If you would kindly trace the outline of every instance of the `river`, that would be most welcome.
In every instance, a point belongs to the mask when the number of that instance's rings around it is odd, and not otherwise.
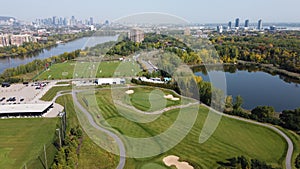
[[[273,106],[277,112],[281,112],[283,110],[300,108],[300,83],[290,81],[283,77],[278,75],[273,75],[257,70],[249,70],[233,68],[229,69],[227,67],[226,71],[220,70],[213,70],[209,71],[210,76],[219,77],[225,73],[226,80],[227,84],[227,95],[231,95],[235,97],[239,95],[243,98],[244,102],[242,106],[244,108],[250,110],[260,105],[266,105]],[[194,74],[202,77],[206,81],[211,81],[206,71],[199,71]],[[218,84],[214,84],[214,86],[219,87]]]
[[[43,59],[48,58],[52,56],[63,54],[65,52],[70,52],[74,51],[78,49],[83,49],[86,47],[90,47],[103,43],[110,41],[116,41],[118,37],[118,35],[114,36],[105,36],[87,37],[81,38],[67,43],[59,44],[55,47],[53,47],[49,50],[45,49],[41,52],[34,56],[17,57],[13,58],[0,58],[0,73],[2,73],[5,69],[19,66],[20,65],[28,63],[36,59]]]

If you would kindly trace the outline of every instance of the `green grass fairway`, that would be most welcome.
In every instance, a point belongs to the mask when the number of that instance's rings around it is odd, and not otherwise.
[[[36,80],[68,79],[79,78],[93,78],[95,77],[100,78],[115,77],[132,76],[136,73],[140,72],[141,71],[137,63],[130,61],[122,62],[118,61],[102,62],[101,63],[97,62],[81,62],[67,61],[69,62],[60,63],[52,65],[51,67],[36,78]]]
[[[284,167],[283,163],[287,146],[284,139],[271,130],[260,126],[223,117],[217,129],[207,142],[201,144],[198,142],[201,131],[209,110],[201,106],[200,107],[196,121],[192,129],[184,139],[176,146],[167,152],[152,158],[142,159],[127,159],[125,168],[149,168],[149,166],[161,164],[163,158],[169,155],[178,155],[182,161],[187,161],[196,168],[216,168],[220,165],[217,164],[218,161],[226,161],[226,159],[242,155],[246,156],[248,158],[255,158],[266,162],[273,165],[275,167]],[[126,108],[120,109],[121,113],[118,112],[111,98],[111,93],[102,90],[96,93],[97,101],[97,105],[100,109],[104,118],[112,127],[121,133],[130,137],[141,138],[155,136],[167,130],[174,122],[178,116],[178,110],[172,110],[154,118],[157,120],[146,123],[139,123],[132,121],[130,115],[135,114],[133,111]],[[95,112],[93,106],[90,110],[98,123],[103,125],[103,121],[98,120],[96,116],[100,112]],[[195,110],[192,106],[183,110],[190,112]],[[180,134],[183,126],[175,128]],[[137,93],[141,98],[148,94]],[[153,115],[140,115],[146,118]],[[89,93],[85,96],[89,101]],[[152,144],[160,144],[154,141]],[[126,118],[122,115],[127,115]],[[184,124],[185,119],[182,119]]]
[[[162,89],[157,90],[159,89],[144,87],[140,87],[142,88],[134,88],[134,93],[130,95],[125,95],[125,97],[124,102],[127,104],[132,105],[138,109],[143,111],[147,111],[150,112],[160,110],[166,107],[177,106],[175,105],[185,104],[189,101],[188,100],[184,98],[183,100],[175,101],[168,99],[164,98],[165,95],[173,94],[172,95],[179,98],[179,96],[170,91]],[[102,90],[100,93],[103,92]]]
[[[37,158],[41,153],[43,149],[44,144],[50,144],[53,139],[55,134],[56,126],[58,119],[10,119],[0,120],[0,168],[7,169],[12,169],[19,168],[23,167],[25,163],[27,163],[31,160]]]

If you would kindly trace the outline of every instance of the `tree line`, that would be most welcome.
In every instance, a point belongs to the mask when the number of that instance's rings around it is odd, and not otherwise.
[[[270,165],[263,161],[261,161],[257,159],[248,159],[244,156],[237,156],[239,157],[229,158],[226,162],[222,162],[220,161],[216,163],[220,164],[220,168],[219,166],[218,169],[278,169],[271,166],[273,165]]]
[[[214,45],[223,62],[228,63],[234,63],[239,60],[249,61],[264,64],[271,64],[279,68],[287,70],[296,73],[300,73],[300,47],[299,49],[300,41],[300,32],[287,31],[285,32],[280,32],[273,34],[270,33],[266,34],[259,34],[256,36],[225,35],[221,35],[215,36],[210,39]]]
[[[281,126],[287,129],[293,130],[299,134],[300,132],[300,108],[293,110],[285,110],[277,117],[275,114],[275,109],[271,106],[258,106],[251,110],[250,112],[245,110],[242,108],[243,100],[241,96],[237,96],[234,102],[232,96],[227,96],[225,102],[225,108],[224,113],[241,117],[265,123],[270,123],[272,124]]]
[[[6,69],[0,76],[0,82],[8,82],[15,83],[24,81],[24,79],[19,78],[16,76],[21,75],[28,73],[31,73],[37,71],[41,71],[46,69],[53,64],[57,63],[61,63],[68,60],[72,60],[80,56],[80,54],[81,50],[75,50],[77,51],[70,52],[66,52],[60,55],[51,57],[43,60],[37,59],[29,63],[12,68]]]

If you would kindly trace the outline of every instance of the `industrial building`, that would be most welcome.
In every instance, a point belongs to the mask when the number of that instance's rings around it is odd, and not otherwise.
[[[32,104],[18,104],[4,105],[0,105],[0,117],[22,117],[27,116],[31,117],[32,116],[41,116],[46,113],[52,108],[53,108],[53,103],[51,102],[44,102],[46,103]]]

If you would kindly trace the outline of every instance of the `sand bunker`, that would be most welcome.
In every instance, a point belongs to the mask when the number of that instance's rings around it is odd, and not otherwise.
[[[181,162],[179,161],[179,157],[172,155],[171,156],[165,157],[163,160],[163,161],[165,164],[166,165],[169,167],[174,166],[178,169],[194,169],[194,167],[190,165],[188,164],[190,163],[185,162]]]
[[[134,94],[134,90],[129,90],[124,93],[128,94]]]
[[[167,95],[165,96],[164,97],[164,98],[169,99],[175,101],[179,101],[180,99],[175,97],[172,95]]]

